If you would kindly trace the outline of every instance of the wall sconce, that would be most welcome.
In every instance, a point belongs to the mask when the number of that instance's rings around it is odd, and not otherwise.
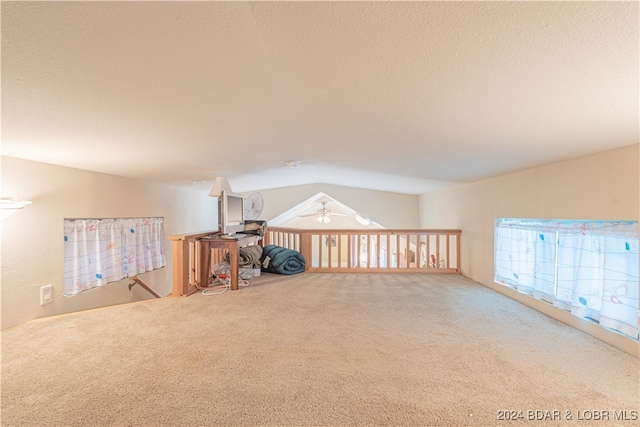
[[[223,191],[230,193],[232,192],[227,177],[215,177],[214,184],[212,188],[209,193],[209,197],[220,197]]]
[[[2,216],[1,219],[3,220],[7,218],[25,206],[32,203],[29,201],[16,201],[9,199],[4,198],[0,199],[1,203]]]

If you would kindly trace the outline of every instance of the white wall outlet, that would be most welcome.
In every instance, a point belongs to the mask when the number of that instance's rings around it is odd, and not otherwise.
[[[44,305],[52,302],[53,300],[53,288],[51,284],[47,285],[41,286],[40,291],[40,305]]]

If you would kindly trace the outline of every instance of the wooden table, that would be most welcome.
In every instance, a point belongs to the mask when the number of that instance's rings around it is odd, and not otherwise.
[[[211,270],[211,249],[227,249],[229,254],[230,274],[230,280],[231,290],[238,290],[239,262],[239,256],[240,248],[259,243],[261,237],[257,235],[244,235],[237,237],[233,235],[225,235],[223,236],[209,236],[201,237],[198,241],[200,248],[199,252],[200,256],[199,264],[200,268],[199,278],[209,278]]]

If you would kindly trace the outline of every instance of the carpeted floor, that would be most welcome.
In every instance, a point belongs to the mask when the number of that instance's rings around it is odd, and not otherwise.
[[[347,426],[351,425],[454,426],[550,425],[559,426],[638,425],[640,386],[638,359],[458,275],[401,275],[303,274],[290,277],[266,274],[254,280],[250,287],[216,296],[195,295],[184,298],[171,298],[34,321],[2,332],[2,426]]]

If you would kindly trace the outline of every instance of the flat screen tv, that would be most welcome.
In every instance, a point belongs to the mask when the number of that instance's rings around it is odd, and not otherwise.
[[[226,191],[222,191],[221,195],[218,199],[218,224],[220,231],[223,235],[232,235],[238,232],[244,231],[244,199],[242,195],[231,193]]]

